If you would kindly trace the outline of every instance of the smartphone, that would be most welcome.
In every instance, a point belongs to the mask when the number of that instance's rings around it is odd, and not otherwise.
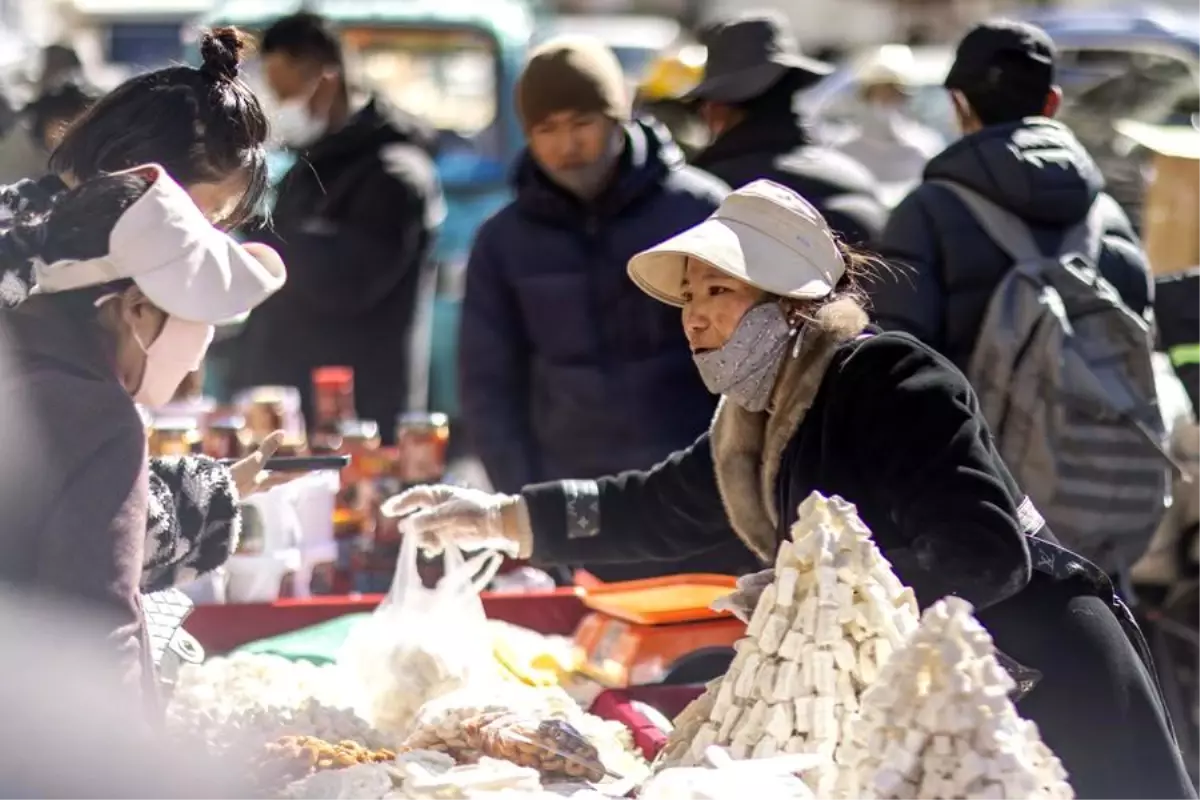
[[[287,472],[292,473],[326,471],[326,470],[339,471],[349,466],[351,459],[351,455],[330,455],[328,456],[276,457],[269,458],[263,468],[268,471]],[[222,459],[220,463],[230,466],[237,462],[237,459]]]

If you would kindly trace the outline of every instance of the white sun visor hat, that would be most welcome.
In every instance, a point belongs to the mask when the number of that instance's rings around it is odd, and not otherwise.
[[[214,325],[237,321],[284,285],[287,273],[280,257],[272,248],[254,244],[243,246],[210,223],[184,190],[159,165],[145,165],[124,172],[151,174],[151,187],[120,216],[109,237],[109,252],[103,257],[84,260],[61,260],[51,264],[34,261],[35,291],[53,293],[95,286],[122,279],[132,279],[149,300],[165,312],[180,319]]]
[[[843,276],[846,265],[823,215],[798,194],[770,180],[757,180],[729,194],[709,219],[633,257],[627,266],[631,278],[644,292],[667,304],[683,306],[681,289],[687,259],[694,257],[731,277],[778,296],[800,299],[814,299],[828,296]]]

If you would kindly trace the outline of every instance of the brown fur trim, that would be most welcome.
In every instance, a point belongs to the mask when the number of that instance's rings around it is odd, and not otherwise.
[[[820,308],[805,329],[805,338],[797,357],[792,358],[790,350],[774,387],[769,412],[750,412],[723,397],[715,414],[710,436],[718,488],[731,525],[741,540],[766,563],[773,558],[776,548],[778,514],[774,503],[776,482],[783,452],[802,422],[819,389],[826,370],[838,346],[862,333],[868,322],[866,312],[852,299],[835,300]]]

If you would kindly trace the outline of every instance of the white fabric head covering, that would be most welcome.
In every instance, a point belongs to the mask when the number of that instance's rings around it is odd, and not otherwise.
[[[731,277],[778,296],[811,300],[829,295],[845,272],[845,264],[829,226],[821,214],[797,193],[770,180],[757,180],[729,194],[709,219],[633,257],[627,266],[631,278],[644,292],[665,303],[682,307],[681,287],[687,258],[699,259]]]
[[[189,196],[158,164],[133,168],[125,172],[150,172],[151,187],[120,216],[109,237],[109,252],[101,258],[82,260],[61,260],[51,264],[34,261],[35,292],[55,293],[99,285],[122,279],[132,279],[150,301],[169,314],[185,320],[215,325],[237,320],[281,288],[286,280],[286,270],[280,257],[272,248],[257,244],[242,245],[211,225]]]

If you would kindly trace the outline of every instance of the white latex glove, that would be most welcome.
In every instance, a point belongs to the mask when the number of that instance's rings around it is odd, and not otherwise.
[[[474,489],[444,485],[415,487],[385,501],[381,510],[386,517],[400,519],[399,529],[402,534],[418,536],[420,548],[428,554],[440,553],[448,541],[465,550],[497,550],[517,558],[528,558],[532,551],[532,532],[524,500],[519,496],[489,493]]]
[[[775,572],[773,568],[740,577],[737,581],[735,590],[728,594],[718,598],[711,604],[710,609],[717,611],[729,611],[742,622],[748,623],[762,593],[774,580]]]

